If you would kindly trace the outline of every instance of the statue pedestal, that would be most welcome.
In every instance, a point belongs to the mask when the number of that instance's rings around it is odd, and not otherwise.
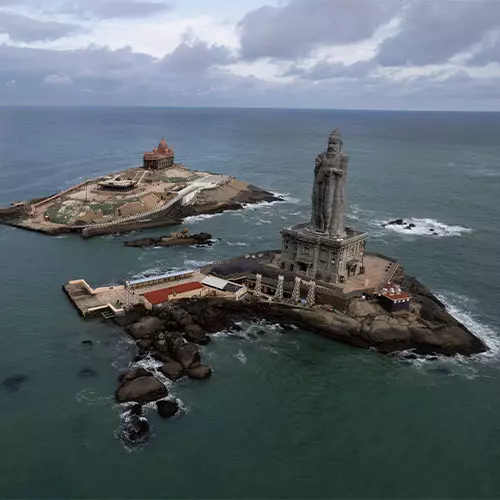
[[[358,230],[350,228],[345,228],[345,237],[341,238],[318,232],[309,224],[300,224],[282,230],[282,251],[279,262],[280,268],[312,280],[318,280],[334,284],[344,282],[350,278],[361,273],[365,245],[368,235]]]

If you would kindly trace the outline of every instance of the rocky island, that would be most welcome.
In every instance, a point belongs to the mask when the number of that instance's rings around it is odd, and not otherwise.
[[[124,242],[124,245],[130,247],[137,247],[141,248],[154,246],[161,247],[165,247],[189,245],[208,245],[212,244],[212,235],[208,233],[191,234],[186,227],[185,229],[179,232],[174,232],[166,236],[144,238],[127,241]]]
[[[126,232],[139,229],[180,224],[185,217],[196,215],[217,213],[229,210],[238,210],[249,204],[281,200],[274,194],[230,176],[190,170],[181,164],[175,163],[173,151],[163,138],[153,151],[144,153],[142,166],[128,169],[102,177],[87,180],[61,192],[47,197],[12,203],[10,207],[0,209],[0,223],[53,235],[77,233],[85,237]]]
[[[136,341],[139,359],[145,356],[152,357],[157,361],[157,368],[148,372],[134,370],[122,376],[116,396],[119,402],[138,404],[160,400],[158,411],[164,415],[175,409],[175,403],[165,398],[167,394],[161,383],[162,376],[173,381],[185,376],[195,379],[207,379],[213,370],[202,362],[198,345],[206,345],[214,332],[240,329],[239,321],[260,319],[277,322],[286,327],[301,328],[356,347],[373,349],[384,354],[404,351],[409,356],[462,355],[469,356],[487,351],[488,347],[462,324],[451,316],[444,305],[418,280],[408,275],[397,259],[367,251],[368,234],[345,224],[345,189],[349,159],[344,150],[340,132],[336,129],[329,137],[327,151],[318,155],[315,162],[311,220],[281,230],[281,249],[242,256],[197,269],[144,278],[119,285],[94,289],[83,279],[68,282],[63,288],[70,299],[84,317],[99,314],[121,326]],[[127,435],[136,436],[147,427],[138,415],[139,407],[135,406],[128,422],[132,422]]]

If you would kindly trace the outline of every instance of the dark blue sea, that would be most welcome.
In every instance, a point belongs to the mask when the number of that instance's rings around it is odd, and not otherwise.
[[[143,151],[151,149],[163,135],[175,149],[177,160],[194,169],[231,174],[284,196],[285,202],[185,221],[191,231],[207,231],[222,240],[211,248],[134,249],[122,247],[123,239],[108,236],[85,240],[76,236],[50,237],[0,225],[0,381],[17,374],[27,377],[18,387],[0,385],[0,497],[37,498],[491,498],[500,496],[500,113],[475,113],[326,111],[249,109],[57,108],[6,108],[0,108],[0,204],[48,195],[88,178],[140,164]],[[147,412],[153,434],[145,445],[130,448],[119,438],[122,408],[113,401],[117,376],[130,365],[135,353],[125,334],[107,323],[82,321],[61,290],[62,283],[84,276],[92,285],[113,284],[132,277],[197,266],[219,259],[279,247],[281,227],[308,219],[315,154],[325,149],[328,134],[339,125],[351,160],[348,184],[348,221],[371,233],[370,249],[401,259],[405,268],[437,293],[453,314],[488,344],[490,352],[475,357],[405,362],[330,341],[301,330],[286,334],[278,325],[248,325],[239,339],[222,332],[202,352],[215,373],[206,384],[183,380],[170,390],[182,401],[183,413],[172,422],[161,421],[153,409]],[[382,228],[383,221],[402,217],[416,224],[414,231]],[[95,376],[78,376],[84,367],[95,371]],[[144,235],[163,235],[166,229],[157,229]],[[82,340],[93,340],[93,347],[82,346]]]

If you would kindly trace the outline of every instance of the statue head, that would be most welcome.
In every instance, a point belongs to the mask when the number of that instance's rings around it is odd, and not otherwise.
[[[338,153],[342,151],[343,143],[341,138],[339,129],[337,128],[330,134],[328,142],[328,152],[331,153]]]

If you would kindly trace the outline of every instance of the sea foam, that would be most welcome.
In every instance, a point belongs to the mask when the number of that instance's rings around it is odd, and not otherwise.
[[[401,234],[409,236],[430,236],[447,237],[460,236],[471,233],[472,229],[456,225],[449,225],[430,218],[411,218],[405,220],[404,226],[395,224],[385,226],[385,229]],[[377,220],[378,221],[371,221],[378,226],[382,225],[384,222]],[[411,229],[406,229],[410,223],[416,226]]]

